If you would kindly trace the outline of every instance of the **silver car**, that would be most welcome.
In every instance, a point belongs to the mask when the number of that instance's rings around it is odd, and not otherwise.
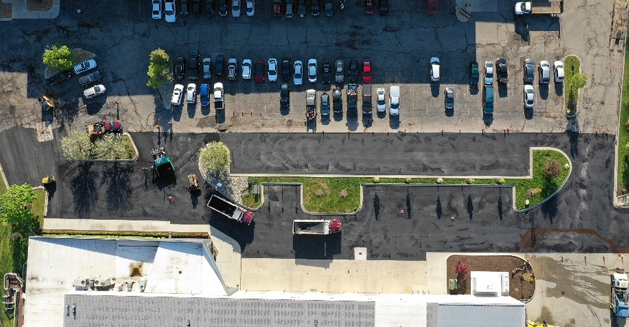
[[[337,60],[335,64],[336,69],[335,78],[335,82],[338,83],[343,83],[344,81],[344,61],[342,60]]]
[[[485,85],[489,85],[493,84],[494,76],[494,65],[492,61],[486,61],[485,64],[485,82],[484,80]]]
[[[445,90],[445,109],[448,110],[454,110],[454,89],[451,87],[447,87]]]
[[[524,107],[527,109],[533,109],[534,106],[535,94],[533,86],[531,85],[526,84],[525,86],[524,84]]]
[[[298,60],[294,62],[294,72],[293,77],[294,85],[302,85],[303,83],[303,65],[302,61]]]

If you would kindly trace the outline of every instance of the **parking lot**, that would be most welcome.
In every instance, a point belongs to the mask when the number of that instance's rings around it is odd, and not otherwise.
[[[552,82],[548,87],[539,87],[535,78],[536,101],[532,115],[526,115],[523,106],[522,61],[526,59],[553,61],[574,53],[582,59],[582,69],[589,79],[579,98],[581,111],[579,117],[581,130],[592,133],[594,129],[614,131],[616,127],[622,56],[618,48],[608,44],[609,28],[600,21],[609,21],[613,5],[611,1],[590,0],[592,6],[582,6],[566,1],[564,13],[557,17],[540,15],[516,19],[513,14],[513,2],[474,0],[472,21],[460,23],[453,14],[453,2],[442,1],[439,14],[426,14],[425,1],[391,0],[389,16],[365,15],[360,1],[348,2],[346,10],[340,11],[337,2],[333,17],[273,17],[270,4],[258,0],[255,16],[238,18],[198,15],[178,16],[174,24],[151,19],[150,1],[132,1],[110,0],[86,6],[78,0],[62,1],[60,17],[52,21],[13,21],[6,24],[15,30],[14,37],[0,45],[0,52],[5,58],[0,75],[7,101],[0,105],[3,116],[0,126],[4,129],[19,123],[27,125],[43,121],[37,97],[47,90],[58,96],[63,103],[51,126],[82,126],[98,118],[119,114],[128,131],[152,130],[156,124],[167,126],[170,121],[175,132],[207,132],[225,130],[234,132],[321,131],[331,132],[362,131],[457,132],[501,131],[505,128],[526,132],[562,132],[566,125],[563,107],[563,90]],[[279,111],[279,83],[256,84],[252,81],[218,79],[226,85],[226,108],[224,116],[200,107],[171,108],[169,104],[172,85],[157,93],[145,85],[149,52],[159,47],[166,50],[172,57],[187,56],[191,50],[198,50],[203,58],[224,54],[226,58],[251,59],[285,58],[306,62],[310,58],[334,60],[372,58],[374,94],[377,87],[401,86],[401,116],[392,119],[388,115],[374,115],[372,119],[333,117],[327,122],[319,115],[316,124],[304,125],[305,89],[331,93],[331,86],[305,81],[303,86],[291,86],[291,109],[288,113]],[[77,92],[62,92],[44,85],[40,58],[45,45],[58,42],[94,52],[108,92],[105,97],[84,104],[79,98],[81,93],[75,77],[67,83],[78,88]],[[506,58],[509,68],[509,84],[505,87],[496,86],[496,109],[493,117],[483,117],[481,92],[469,88],[469,62],[477,61],[482,68],[484,61]],[[430,84],[429,58],[435,56],[441,59],[441,82]],[[455,89],[455,111],[449,115],[444,108],[444,89],[450,86]],[[25,85],[27,92],[15,92],[15,85]],[[27,50],[21,46],[25,42],[32,45]]]

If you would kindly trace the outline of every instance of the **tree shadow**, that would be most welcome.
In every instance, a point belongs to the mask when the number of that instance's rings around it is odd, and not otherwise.
[[[497,207],[499,218],[502,222],[503,218],[503,203],[501,195],[500,194],[498,199],[497,206]]]
[[[72,181],[70,189],[73,195],[74,209],[75,214],[79,217],[87,217],[93,208],[98,199],[98,188],[97,186],[98,174],[90,170],[92,164],[81,164],[78,168],[78,172],[79,176]]]
[[[130,208],[131,204],[131,196],[132,190],[130,184],[130,173],[133,173],[133,166],[121,167],[120,163],[114,163],[110,168],[105,170],[103,173],[101,181],[101,186],[107,183],[106,198],[109,208],[116,211]]]
[[[473,218],[473,212],[474,208],[473,206],[471,194],[469,196],[468,194],[467,205],[467,211],[469,216],[470,222]]]
[[[566,133],[568,134],[570,147],[570,154],[572,158],[575,158],[579,156],[579,138],[580,136],[578,130],[578,122],[569,122],[568,125],[568,130]]]
[[[442,205],[440,199],[440,198],[438,195],[436,209],[437,218],[440,219],[441,219],[442,215]]]
[[[375,217],[376,221],[380,220],[379,219],[380,209],[380,200],[378,195],[376,191],[373,201]]]
[[[556,194],[550,198],[545,201],[541,206],[541,210],[544,218],[549,220],[552,225],[554,220],[557,215],[558,211],[558,206]],[[545,198],[549,197],[558,187],[557,182],[550,178],[546,178],[542,191],[542,196]]]
[[[407,193],[406,200],[406,206],[407,218],[409,219],[413,218],[411,216],[412,207],[411,206],[411,202],[410,193]]]

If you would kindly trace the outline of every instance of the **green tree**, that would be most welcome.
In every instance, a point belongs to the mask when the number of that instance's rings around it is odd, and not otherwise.
[[[79,162],[90,158],[91,156],[93,145],[90,139],[90,134],[86,131],[72,130],[69,134],[61,139],[61,149],[63,154],[65,158],[72,162]]]
[[[13,223],[23,223],[30,224],[35,217],[27,205],[33,202],[36,197],[35,193],[31,186],[27,184],[21,185],[14,185],[5,193],[0,196],[0,220],[4,222]]]
[[[200,166],[204,169],[206,169],[209,173],[214,174],[219,173],[227,169],[231,161],[230,157],[229,150],[224,143],[220,142],[210,142],[205,147],[200,150],[199,161]]]
[[[586,83],[588,78],[586,75],[579,73],[575,73],[570,79],[570,83],[571,87],[577,90],[585,86]]]
[[[169,56],[165,51],[159,48],[150,53],[150,61],[147,76],[148,74],[149,78],[147,85],[155,89],[160,89],[163,85],[172,81],[172,77],[170,73],[171,60]]]
[[[560,162],[554,159],[547,161],[544,165],[544,171],[546,175],[546,177],[550,179],[555,178],[561,175],[562,171],[562,168]]]
[[[94,142],[92,148],[92,154],[94,158],[110,160],[119,159],[123,158],[126,150],[122,140],[121,136],[111,133],[104,135],[99,139]]]
[[[74,55],[66,45],[61,45],[57,44],[47,48],[44,52],[43,57],[43,63],[48,66],[52,68],[65,69],[71,68],[73,66],[75,59]]]

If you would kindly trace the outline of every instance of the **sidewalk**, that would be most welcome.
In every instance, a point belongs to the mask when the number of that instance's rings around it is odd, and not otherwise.
[[[13,19],[53,19],[57,18],[60,12],[60,0],[53,0],[53,4],[51,9],[47,11],[32,11],[28,9],[27,4],[27,0],[0,0],[4,4],[12,4],[12,13],[11,18],[0,18],[0,21],[9,21]]]

